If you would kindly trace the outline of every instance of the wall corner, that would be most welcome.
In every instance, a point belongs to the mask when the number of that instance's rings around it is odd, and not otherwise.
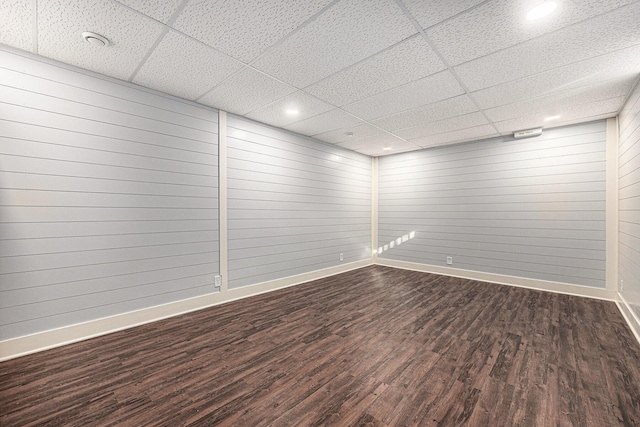
[[[606,138],[606,289],[614,291],[618,291],[618,205],[618,148],[619,132],[618,117],[614,117],[607,119]]]
[[[371,229],[372,262],[376,263],[378,259],[378,157],[372,157],[372,206]]]

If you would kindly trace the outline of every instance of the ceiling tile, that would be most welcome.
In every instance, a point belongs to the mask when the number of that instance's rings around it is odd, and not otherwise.
[[[338,109],[334,109],[325,113],[294,123],[285,127],[286,129],[306,135],[315,135],[341,128],[354,125],[361,122],[361,120],[342,110]]]
[[[558,2],[558,9],[549,17],[536,21],[530,21],[526,19],[527,12],[534,6],[540,3],[539,0],[492,0],[479,6],[427,31],[428,35],[448,62],[453,65],[469,61],[560,29],[631,3],[636,0],[567,0]],[[631,12],[623,8],[616,12],[623,15]],[[592,25],[596,22],[587,21],[582,25]]]
[[[414,150],[420,148],[414,144],[413,144],[391,135],[385,134],[344,142],[337,144],[341,147],[360,152],[364,154],[375,156]],[[384,148],[391,148],[391,150],[384,150]]]
[[[337,143],[379,135],[384,133],[384,131],[365,122],[359,123],[331,131],[313,135],[314,138],[330,143]],[[354,135],[351,136],[347,135],[350,133]]]
[[[468,95],[461,95],[456,97],[437,102],[424,106],[385,117],[372,121],[372,123],[388,131],[393,131],[448,118],[459,116],[479,110]]]
[[[286,1],[278,0],[220,0],[216,1],[200,0],[190,0],[175,22],[173,27],[241,61],[248,63],[273,44],[302,24],[329,4],[331,0]]]
[[[168,21],[182,3],[184,0],[163,0],[159,1],[141,0],[117,0],[118,2],[126,5],[146,15],[164,23],[167,23]]]
[[[296,89],[258,71],[249,67],[245,67],[244,69],[225,80],[221,84],[205,95],[197,100],[198,102],[233,113],[242,115],[261,108],[296,91]]]
[[[275,126],[282,127],[307,118],[312,117],[335,108],[335,107],[320,100],[302,91],[298,91],[283,98],[271,104],[256,110],[248,114],[247,117],[255,120]],[[290,115],[285,112],[290,109],[299,111],[297,115]]]
[[[135,83],[187,99],[194,100],[227,77],[242,67],[241,63],[193,39],[175,31],[170,31],[165,36],[146,61],[132,81]]]
[[[61,0],[38,1],[38,54],[83,68],[127,81],[164,29],[162,25],[119,4],[106,0],[85,0],[80,2]],[[93,31],[106,37],[112,44],[107,48],[99,49],[86,42],[80,35],[85,31]]]
[[[83,0],[7,0],[0,2],[0,43],[26,50],[38,50],[40,54],[79,67],[124,80],[134,77],[133,82],[332,143],[379,156],[383,144],[394,141],[400,150],[433,146],[475,140],[537,126],[554,127],[616,115],[640,72],[640,0],[558,0],[559,11],[542,21],[524,22],[524,14],[534,0],[243,0]],[[113,42],[108,49],[96,49],[80,38],[83,31],[96,31]],[[415,20],[426,30],[428,41],[416,32]],[[442,63],[440,53],[453,65],[454,74]],[[562,119],[544,123],[545,116],[560,114]],[[299,115],[286,115],[287,108],[299,109]]]
[[[33,46],[33,30],[34,21],[33,16],[34,14],[33,1],[16,0],[5,0],[0,3],[0,43],[24,50],[31,51]]]
[[[263,71],[297,87],[303,88],[317,81],[376,53],[416,33],[413,27],[397,5],[391,1],[378,1],[344,0],[334,5],[323,14],[259,58],[253,65]]]
[[[545,123],[546,114],[541,113],[510,119],[503,121],[493,122],[501,133],[510,133],[521,130],[538,127],[556,127],[571,122],[588,121],[595,120],[594,116],[601,116],[612,117],[616,115],[626,97],[617,97],[584,104],[567,107],[562,111],[562,121],[556,122]]]
[[[465,92],[449,71],[443,72],[418,80],[345,106],[344,109],[366,120],[371,120],[391,115],[403,111],[413,109],[417,107],[460,95]]]
[[[404,3],[412,15],[423,28],[427,28],[458,14],[476,5],[486,1],[487,0],[404,0]]]
[[[425,148],[475,140],[483,139],[494,136],[498,136],[498,134],[493,126],[489,125],[482,125],[475,127],[448,132],[447,132],[414,139],[409,141]]]
[[[433,122],[395,131],[394,134],[395,134],[405,139],[411,140],[431,135],[480,126],[481,125],[489,124],[488,122],[481,112],[474,112],[474,113]]]
[[[522,116],[531,115],[532,113],[539,114],[546,116],[562,115],[565,109],[573,106],[592,103],[598,101],[619,97],[625,97],[631,90],[636,81],[635,77],[627,78],[604,82],[591,86],[571,90],[539,97],[485,110],[486,113],[490,120],[495,121],[501,121]]]
[[[433,74],[446,68],[424,39],[420,36],[415,36],[337,73],[306,88],[306,91],[337,106],[341,106],[427,76]]]
[[[632,5],[622,8],[596,19],[575,25],[455,67],[456,71],[470,91],[474,91],[559,67],[617,50],[640,44],[640,1]],[[640,63],[640,59],[636,58],[634,62]]]
[[[410,143],[401,141],[397,143],[391,145],[391,150],[385,150],[386,147],[382,145],[375,145],[367,147],[360,149],[354,149],[353,151],[359,152],[359,153],[374,157],[379,157],[396,154],[413,151],[419,150],[421,148]]]
[[[576,89],[600,82],[617,78],[625,78],[634,79],[640,71],[640,45],[592,58],[499,85],[473,92],[472,96],[481,108],[489,108],[543,95],[571,89]]]

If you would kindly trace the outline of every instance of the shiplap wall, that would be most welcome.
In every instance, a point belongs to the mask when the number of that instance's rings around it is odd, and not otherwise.
[[[545,130],[542,136],[523,140],[508,138],[488,140],[383,157],[379,159],[379,246],[414,231],[415,237],[382,252],[378,257],[445,267],[447,256],[453,256],[453,268],[471,270],[595,287],[605,288],[605,253],[606,121],[600,121],[573,126]]]
[[[218,163],[217,112],[126,84],[0,47],[0,340],[16,337],[213,292],[213,277],[219,270],[217,167]]]
[[[640,318],[640,84],[635,89],[620,114],[619,164],[619,277],[623,282],[622,295],[629,304],[636,315]]]
[[[229,288],[235,288],[340,265],[339,254],[344,253],[344,263],[371,258],[371,195],[372,167],[370,157],[311,140],[305,137],[231,115],[228,119],[228,236]]]

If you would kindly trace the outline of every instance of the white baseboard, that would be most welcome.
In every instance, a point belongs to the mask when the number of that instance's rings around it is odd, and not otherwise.
[[[640,320],[633,311],[628,303],[621,294],[618,294],[618,299],[616,303],[622,315],[625,319],[635,337],[640,344]]]
[[[602,288],[598,288],[526,278],[467,270],[410,262],[378,258],[375,264],[392,267],[416,271],[439,274],[449,276],[499,284],[558,293],[591,298],[614,301],[616,300],[616,291]]]
[[[111,333],[181,314],[215,305],[215,294],[209,294],[196,297],[107,317],[15,338],[0,342],[0,361],[7,360],[29,354],[73,343]]]
[[[82,323],[3,341],[0,341],[0,361],[7,360],[115,332],[152,322],[221,304],[320,279],[374,264],[372,258],[360,261],[346,264],[230,290],[223,292],[205,295]],[[389,267],[432,273],[505,285],[599,299],[615,301],[636,338],[640,343],[640,321],[623,297],[612,290],[489,273],[377,258],[375,264]]]
[[[292,286],[368,266],[373,264],[371,259],[359,261],[279,279],[217,293],[209,294],[103,318],[7,340],[0,342],[0,361],[3,361],[119,331],[152,322],[244,298]]]
[[[363,260],[337,266],[280,279],[273,280],[239,288],[229,289],[224,295],[224,302],[228,302],[276,290],[331,276],[349,271],[368,266],[373,265],[373,261],[370,259]]]

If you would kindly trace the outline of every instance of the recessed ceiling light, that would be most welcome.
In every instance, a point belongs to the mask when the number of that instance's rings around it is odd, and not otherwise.
[[[354,135],[354,133],[352,132],[345,132],[345,135],[348,137],[353,137]]]
[[[286,114],[291,115],[297,115],[299,114],[299,110],[295,109],[287,109],[286,112]]]
[[[385,151],[389,151],[393,149],[390,147],[384,147],[383,150]]]
[[[535,20],[540,19],[549,15],[554,12],[557,6],[555,2],[545,2],[530,10],[527,15],[527,20]]]
[[[98,47],[106,47],[110,45],[110,43],[108,39],[101,35],[96,33],[90,32],[83,32],[82,37],[89,43],[93,46]]]
[[[558,115],[553,115],[555,116],[550,116],[545,118],[544,120],[546,121],[550,121],[559,119],[562,116]]]

